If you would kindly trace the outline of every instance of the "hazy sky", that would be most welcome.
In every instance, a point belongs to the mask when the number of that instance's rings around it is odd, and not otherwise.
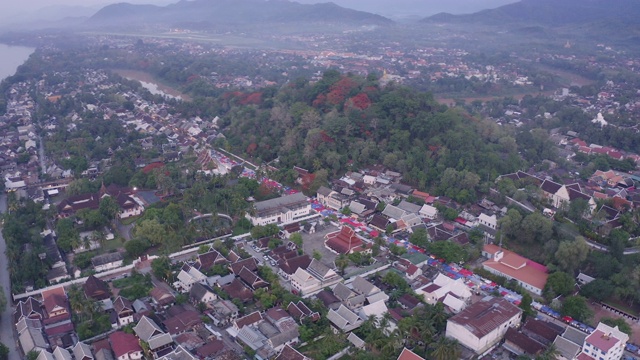
[[[476,11],[486,8],[493,8],[517,0],[332,0],[339,5],[386,15],[393,15],[397,14],[423,16],[430,15],[443,11],[455,13],[467,13]],[[58,5],[89,7],[96,9],[111,3],[124,2],[165,5],[170,3],[177,2],[177,0],[0,0],[0,18],[8,18],[16,15],[33,13],[40,9]],[[327,2],[329,0],[297,0],[301,2],[306,3]],[[71,16],[76,16],[72,12]]]
[[[5,17],[16,14],[21,14],[32,13],[43,8],[54,6],[74,6],[89,7],[98,9],[106,5],[114,3],[123,2],[146,4],[155,4],[164,5],[175,2],[177,0],[0,0],[0,17]]]

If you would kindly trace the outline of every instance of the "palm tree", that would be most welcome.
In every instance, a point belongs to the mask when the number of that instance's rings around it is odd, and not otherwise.
[[[550,344],[548,348],[538,356],[537,355],[536,360],[555,360],[561,354],[556,345],[552,343],[553,344]]]
[[[446,326],[446,324],[448,317],[444,309],[444,305],[440,302],[432,307],[430,312],[430,316],[429,316],[433,323],[433,327],[438,331],[443,331]]]
[[[346,268],[349,264],[349,260],[344,254],[340,254],[335,260],[335,265],[338,269],[343,276]]]
[[[435,360],[455,360],[460,358],[461,351],[457,340],[448,338],[443,336],[437,342],[433,343],[429,346],[431,349],[431,358]]]

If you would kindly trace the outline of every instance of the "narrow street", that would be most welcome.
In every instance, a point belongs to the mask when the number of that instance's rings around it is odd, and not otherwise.
[[[9,273],[8,268],[8,261],[5,253],[6,247],[5,241],[0,232],[0,265],[0,286],[2,288],[7,299],[7,306],[4,312],[0,313],[0,341],[8,347],[10,351],[8,359],[11,360],[19,360],[20,358],[16,348],[17,343],[13,331],[14,325],[12,321],[12,314],[13,310],[11,298],[11,290]],[[0,194],[0,213],[3,213],[7,211],[6,194]]]
[[[41,168],[41,172],[42,174],[46,174],[46,157],[45,153],[44,144],[42,137],[38,136],[39,148],[39,160]]]

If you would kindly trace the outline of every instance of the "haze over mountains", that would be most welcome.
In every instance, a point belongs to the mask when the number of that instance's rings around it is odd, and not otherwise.
[[[106,26],[133,24],[162,24],[171,26],[198,25],[210,24],[217,26],[221,25],[264,24],[272,23],[321,22],[379,25],[392,24],[391,20],[375,14],[344,8],[333,3],[307,4],[281,0],[275,1],[249,0],[197,0],[183,1],[163,7],[152,5],[135,5],[124,3],[110,5],[100,10],[86,22],[91,25]]]
[[[29,29],[37,29],[53,27],[63,27],[77,24],[81,18],[87,19],[109,4],[109,0],[80,1],[76,0],[26,0],[25,2],[5,4],[0,5],[0,28],[16,30]],[[393,1],[385,0],[333,0],[335,4],[345,8],[368,12],[397,20],[409,19],[418,20],[428,16],[443,12],[454,14],[463,14],[493,8],[516,1],[517,0],[397,0]],[[126,3],[163,6],[178,2],[170,0],[126,0]],[[302,4],[313,4],[329,2],[325,0],[295,0]],[[208,0],[213,4],[217,0]]]
[[[616,21],[630,21],[640,22],[640,0],[564,0],[560,1],[554,0],[523,0],[493,9],[489,9],[470,14],[456,15],[442,13],[426,18],[425,22],[441,22],[480,23],[489,25],[517,23],[521,25],[530,24],[535,24],[551,26],[562,26],[586,23],[605,20]]]
[[[518,0],[392,0],[333,0],[333,2],[340,6],[353,9],[370,12],[394,19],[417,18],[421,18],[443,12],[454,14],[465,14],[494,8],[517,1]],[[318,2],[318,0],[297,0],[301,3],[305,3],[309,4]]]
[[[166,5],[169,0],[131,0],[134,4],[128,2],[108,5],[99,9],[90,7],[53,5],[32,13],[31,18],[37,20],[37,24],[31,24],[24,18],[16,17],[20,24],[9,27],[10,21],[3,21],[4,29],[16,30],[72,27],[81,27],[85,29],[107,28],[111,29],[126,28],[182,27],[196,30],[217,29],[248,29],[273,24],[288,26],[297,31],[306,31],[306,25],[319,24],[338,24],[348,26],[372,25],[381,26],[392,25],[394,21],[378,14],[387,14],[395,20],[411,18],[429,24],[448,24],[464,26],[496,26],[511,30],[518,27],[537,26],[538,32],[543,33],[551,27],[579,29],[587,33],[594,32],[599,35],[625,36],[628,40],[640,36],[640,0],[523,0],[516,2],[512,0],[397,0],[392,2],[387,0],[336,0],[332,2],[315,3],[319,0],[184,0]],[[162,5],[140,4],[147,1]],[[436,14],[426,18],[426,14]]]

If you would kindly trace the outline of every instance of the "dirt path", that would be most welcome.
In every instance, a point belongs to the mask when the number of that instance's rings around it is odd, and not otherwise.
[[[614,318],[614,319],[622,317],[602,307],[597,304],[590,304],[591,309],[594,313],[593,320],[593,324],[597,325],[602,318]],[[633,332],[630,338],[630,342],[636,344],[640,344],[640,323],[627,319],[623,318],[631,327]]]

